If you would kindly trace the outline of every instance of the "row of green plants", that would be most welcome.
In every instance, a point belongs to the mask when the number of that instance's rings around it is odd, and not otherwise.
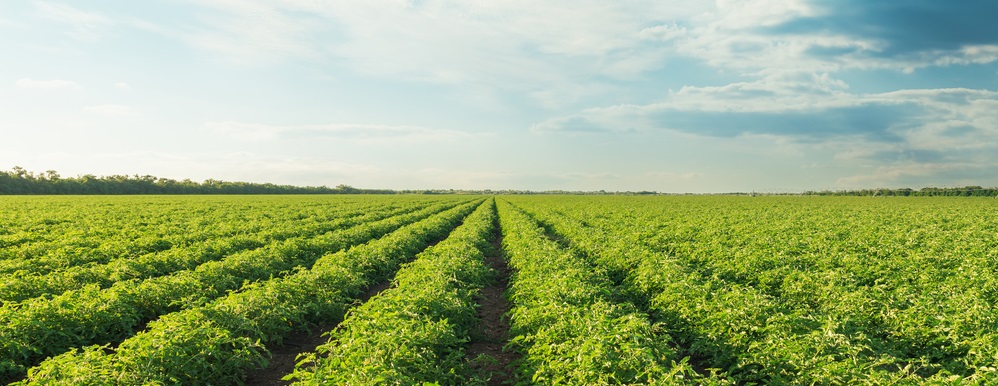
[[[465,219],[463,224],[452,232],[447,239],[419,254],[414,261],[403,265],[394,278],[392,288],[383,291],[349,313],[347,318],[331,334],[328,342],[302,357],[294,373],[288,376],[297,385],[414,385],[431,383],[449,385],[484,384],[490,374],[478,374],[468,366],[464,349],[477,322],[475,296],[492,278],[493,273],[484,263],[485,253],[495,253],[490,243],[497,218],[494,202],[491,198]]]
[[[5,214],[0,220],[0,261],[10,259],[23,260],[37,256],[49,248],[36,248],[32,246],[43,246],[49,242],[55,241],[60,244],[88,247],[98,246],[102,240],[83,236],[96,236],[113,237],[136,228],[168,220],[169,212],[160,210],[156,205],[151,205],[155,212],[165,215],[158,218],[142,219],[134,214],[141,213],[137,208],[131,205],[118,206],[114,208],[104,205],[105,201],[71,202],[65,199],[23,198],[8,198],[0,200],[0,210]],[[93,219],[104,219],[110,224],[128,225],[128,229],[119,229],[88,226]],[[109,212],[120,212],[121,216],[108,216]],[[176,224],[179,228],[185,224]]]
[[[114,385],[159,384],[192,385],[213,385],[241,383],[248,371],[267,366],[267,345],[280,344],[283,338],[295,331],[300,331],[321,322],[339,321],[366,288],[389,277],[399,266],[432,243],[445,238],[483,200],[477,200],[450,209],[422,221],[402,227],[386,236],[344,251],[325,255],[310,268],[301,268],[288,275],[245,285],[239,290],[205,304],[162,316],[142,331],[113,348],[106,346],[91,346],[50,358],[29,371],[28,378],[18,384]]]
[[[248,204],[261,224],[279,223],[275,217],[290,214],[300,228],[278,231],[294,237],[159,277],[101,282],[55,295],[0,306],[0,381],[20,378],[35,364],[25,384],[239,384],[249,371],[266,366],[268,350],[295,331],[346,319],[318,351],[306,355],[289,379],[304,384],[486,384],[488,375],[476,373],[464,352],[474,320],[474,295],[491,274],[480,263],[489,246],[491,221],[500,221],[504,252],[515,271],[508,294],[513,304],[510,349],[523,354],[515,369],[515,384],[998,384],[998,206],[990,200],[933,198],[753,197],[563,197],[505,197],[484,201],[441,197],[433,207],[424,199],[392,205],[389,200],[332,209],[326,221],[315,222],[327,201],[311,201],[307,210],[277,199],[264,205]],[[395,286],[350,312],[363,290],[395,274]],[[103,270],[120,262],[111,258],[107,264],[55,269],[52,274]],[[14,242],[13,248],[56,243],[42,231],[35,239]],[[1,229],[10,241],[45,223]],[[172,251],[191,250],[200,242],[172,243]],[[233,232],[231,244],[250,238]],[[143,323],[162,315],[140,334]],[[55,221],[52,229],[70,229]],[[371,207],[369,214],[350,216]]]
[[[431,201],[408,197],[366,196],[364,200],[344,196],[324,197],[295,196],[291,197],[266,197],[251,199],[239,197],[3,197],[0,201],[0,211],[5,214],[0,230],[0,238],[20,237],[14,245],[0,246],[0,273],[28,272],[41,274],[78,265],[101,264],[120,258],[130,258],[229,235],[245,235],[271,228],[277,223],[300,221],[307,223],[339,218],[342,212],[364,208],[375,209],[388,205]],[[292,224],[287,227],[289,231],[299,228]]]
[[[679,345],[681,355],[718,379],[738,383],[783,384],[885,384],[994,383],[998,341],[995,304],[998,284],[995,259],[995,207],[989,202],[936,199],[887,202],[837,198],[745,198],[609,200],[564,200],[517,200],[577,249],[598,258],[599,265],[618,273],[622,289],[636,304],[642,304]]]
[[[87,221],[87,225],[77,225],[86,228],[128,229],[114,234],[105,232],[69,233],[51,241],[22,244],[19,248],[7,248],[3,251],[10,254],[7,259],[0,260],[0,276],[15,273],[30,273],[43,274],[74,266],[88,264],[103,264],[117,258],[127,258],[167,250],[175,246],[206,239],[210,235],[204,235],[193,229],[185,229],[179,226],[169,234],[134,227],[126,222],[117,222],[110,224],[103,224],[98,221]]]
[[[333,212],[336,216],[319,218],[313,217],[301,220],[272,221],[265,229],[241,229],[233,234],[216,234],[206,240],[156,253],[151,253],[131,258],[120,258],[112,260],[106,264],[92,264],[76,266],[45,274],[22,271],[0,278],[0,304],[20,301],[45,294],[55,295],[90,284],[97,284],[103,289],[118,281],[150,278],[182,270],[193,269],[199,265],[245,250],[252,250],[274,242],[300,236],[325,233],[409,211],[421,209],[421,206],[384,206],[377,211],[370,207],[362,207],[347,211]]]
[[[515,273],[511,278],[510,299],[514,307],[511,311],[510,347],[523,354],[516,370],[517,384],[629,384],[642,383],[671,384],[681,382],[691,370],[688,365],[679,361],[668,335],[633,304],[619,299],[607,271],[593,265],[583,257],[576,255],[550,238],[534,219],[504,200],[498,200],[504,250]]]
[[[93,263],[102,264],[116,258],[129,257],[166,250],[174,246],[211,238],[215,234],[255,225],[257,220],[248,206],[235,203],[210,203],[174,202],[152,199],[131,199],[118,201],[91,198],[74,202],[64,197],[5,197],[0,202],[4,214],[15,218],[3,225],[4,231],[16,232],[8,236],[19,237],[0,248],[0,273],[5,274],[20,271],[43,273],[72,266]]]
[[[183,270],[164,276],[143,280],[130,280],[119,282],[104,290],[97,285],[89,285],[77,290],[71,290],[52,298],[35,298],[0,308],[0,377],[10,378],[24,374],[25,368],[48,356],[60,354],[71,348],[91,344],[100,344],[119,341],[133,334],[139,325],[157,316],[206,303],[250,282],[285,275],[296,267],[309,267],[321,256],[375,239],[404,226],[454,206],[458,203],[453,201],[414,212],[323,234],[290,238],[256,250],[243,252],[203,264],[192,270]]]
[[[671,282],[679,283],[685,272],[673,261],[657,259],[646,249],[636,248],[629,235],[610,232],[592,226],[592,219],[588,222],[575,219],[551,208],[551,204],[545,201],[531,200],[513,200],[548,231],[550,236],[560,240],[576,255],[586,256],[596,269],[604,271],[613,284],[612,290],[615,300],[635,304],[639,309],[650,314],[652,322],[660,329],[664,340],[672,341],[676,357],[681,358],[680,362],[691,367],[676,368],[678,374],[668,381],[672,383],[727,384],[731,382],[724,376],[717,376],[718,369],[709,367],[699,355],[691,355],[688,344],[674,329],[676,324],[663,323],[663,319],[650,307],[650,296],[636,274],[650,268],[653,272],[665,277]],[[599,216],[616,219],[600,211]],[[594,210],[589,207],[584,210]]]
[[[782,216],[754,214],[770,226],[755,232],[757,237],[732,236],[727,243],[706,243],[697,249],[705,254],[689,254],[714,277],[754,289],[761,294],[774,299],[780,313],[791,319],[783,325],[796,327],[796,331],[778,331],[770,335],[789,344],[774,344],[761,355],[789,357],[788,372],[796,379],[814,380],[843,379],[853,382],[882,383],[903,379],[907,382],[946,382],[995,383],[998,322],[994,308],[996,297],[995,255],[994,206],[988,201],[957,201],[950,199],[922,200],[906,202],[878,203],[832,202],[802,207],[787,204]],[[749,250],[741,264],[721,264],[719,257]],[[824,356],[816,358],[807,355],[805,350],[822,344]]]

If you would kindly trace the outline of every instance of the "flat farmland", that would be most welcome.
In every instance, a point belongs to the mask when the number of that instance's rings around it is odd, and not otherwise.
[[[0,384],[320,385],[681,384],[696,385],[997,384],[998,376],[998,199],[968,197],[626,196],[299,195],[286,196],[3,196],[0,206]]]

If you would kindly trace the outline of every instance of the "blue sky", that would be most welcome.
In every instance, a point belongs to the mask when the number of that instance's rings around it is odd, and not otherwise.
[[[0,8],[0,168],[53,169],[64,175],[150,174],[163,177],[405,189],[438,188],[564,190],[652,190],[664,192],[790,191],[851,188],[998,185],[998,28],[993,21],[998,3],[991,1],[758,0],[678,1],[472,1],[150,0],[54,1],[4,1]]]

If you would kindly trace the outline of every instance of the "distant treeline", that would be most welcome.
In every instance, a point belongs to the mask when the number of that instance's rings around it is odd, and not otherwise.
[[[809,195],[857,196],[952,196],[956,197],[961,196],[969,197],[973,196],[998,197],[998,187],[986,188],[979,186],[968,186],[964,187],[941,188],[933,187],[922,188],[917,190],[908,188],[888,189],[884,188],[878,189],[847,190],[839,191],[807,191],[802,194]]]
[[[38,174],[16,166],[10,171],[0,171],[0,195],[90,195],[189,194],[458,194],[549,195],[677,195],[650,191],[628,191],[624,192],[602,191],[568,191],[558,190],[540,191],[518,190],[465,190],[443,189],[415,190],[363,189],[341,184],[335,187],[278,185],[269,183],[232,182],[209,179],[202,182],[196,182],[189,179],[177,180],[146,175],[123,175],[97,176],[90,174],[74,177],[61,177],[54,169]],[[802,193],[726,193],[722,195],[783,195],[854,196],[975,196],[998,197],[998,187],[967,186],[947,188],[928,187],[919,189],[901,188],[895,189],[881,188],[875,189],[806,191]]]
[[[186,179],[180,181],[146,175],[142,176],[113,175],[100,177],[89,174],[76,177],[61,177],[56,171],[50,170],[43,173],[34,173],[19,167],[14,167],[11,172],[0,172],[0,195],[96,195],[169,194],[395,194],[393,190],[360,189],[345,185],[340,185],[334,188],[324,186],[312,187],[304,187],[263,183],[231,182],[210,179],[200,183]]]

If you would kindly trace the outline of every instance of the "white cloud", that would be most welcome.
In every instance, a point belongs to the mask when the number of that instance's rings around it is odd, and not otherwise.
[[[219,55],[232,63],[268,63],[300,58],[334,64],[365,75],[406,81],[434,83],[474,90],[488,90],[493,93],[510,91],[529,95],[544,108],[558,108],[607,93],[614,80],[632,80],[658,67],[673,50],[664,41],[682,34],[684,28],[675,24],[712,7],[704,2],[693,1],[609,3],[598,1],[553,1],[453,2],[438,0],[407,2],[388,0],[318,2],[302,0],[268,1],[211,0],[196,2],[207,10],[200,15],[205,21],[204,25],[184,31],[185,40],[213,55]],[[592,81],[600,76],[606,81]]]
[[[734,111],[775,112],[846,106],[862,103],[856,96],[847,93],[848,85],[840,80],[835,79],[827,73],[818,73],[803,71],[787,71],[767,70],[759,73],[759,78],[749,82],[732,83],[724,86],[684,86],[679,91],[672,94],[664,104],[676,109],[727,112]]]
[[[919,106],[918,117],[926,123],[946,123],[951,126],[960,123],[990,130],[998,123],[998,92],[960,88],[903,90],[884,93],[863,94],[849,93],[847,84],[826,74],[791,72],[774,72],[754,81],[704,87],[686,86],[658,102],[646,104],[627,104],[587,109],[575,115],[551,118],[533,126],[535,132],[567,132],[649,130],[666,128],[656,116],[667,118],[670,113],[687,112],[702,114],[760,114],[770,116],[791,113],[813,115],[816,120],[829,110],[879,107]],[[912,115],[897,114],[883,118],[902,121],[915,119]],[[747,122],[732,121],[725,123],[736,131]],[[811,128],[801,126],[800,133],[806,135]]]
[[[60,80],[35,80],[27,78],[22,78],[15,81],[15,86],[19,88],[30,89],[79,89],[82,87],[77,83],[72,81]]]
[[[805,68],[813,71],[832,72],[849,69],[888,69],[909,73],[925,67],[991,63],[998,60],[998,45],[967,43],[959,47],[931,48],[930,44],[910,43],[925,37],[907,33],[906,28],[926,29],[901,17],[891,18],[881,16],[906,7],[900,3],[887,6],[843,3],[823,7],[819,2],[799,0],[719,0],[716,10],[689,20],[691,24],[675,41],[677,52],[705,60],[715,67],[750,72],[762,69],[782,69],[791,70]],[[943,30],[958,28],[975,28],[943,24],[957,22],[961,18],[953,15],[973,15],[974,6],[954,5],[938,7],[950,11],[958,9],[932,28]],[[801,21],[807,28],[770,29],[792,21]],[[952,43],[946,39],[958,39],[959,34],[944,34],[937,39],[940,44]],[[896,52],[898,45],[906,47],[920,47],[909,52]],[[876,25],[868,28],[864,24]]]
[[[105,116],[114,117],[139,116],[139,114],[136,110],[128,106],[113,104],[106,104],[102,105],[88,106],[83,108],[84,111],[88,113]]]
[[[685,27],[681,27],[675,24],[669,24],[667,25],[658,25],[651,27],[644,28],[637,33],[640,38],[664,42],[678,38],[686,35],[688,31]]]
[[[640,80],[651,71],[659,69],[673,56],[696,57],[723,71],[735,71],[751,80],[727,86],[727,91],[744,92],[774,91],[750,87],[814,87],[796,92],[840,93],[848,86],[831,78],[839,70],[883,68],[906,70],[937,65],[987,63],[998,58],[998,45],[969,45],[955,51],[923,52],[921,57],[892,57],[875,55],[886,49],[883,41],[831,31],[803,31],[796,33],[775,33],[764,29],[802,18],[824,17],[830,10],[803,0],[721,0],[713,4],[697,1],[612,3],[589,1],[539,3],[524,0],[477,3],[457,3],[438,0],[403,2],[389,0],[318,2],[304,0],[264,1],[209,0],[196,3],[212,10],[203,16],[209,23],[185,33],[189,42],[210,52],[244,63],[277,61],[299,57],[336,64],[366,75],[409,81],[438,83],[473,90],[485,101],[497,101],[485,94],[492,92],[517,92],[544,109],[561,110],[592,101],[621,87],[616,80]],[[814,74],[813,79],[779,80],[780,74]],[[679,93],[713,92],[709,88],[688,87]],[[794,93],[786,93],[785,101],[804,107]],[[735,93],[726,107],[753,109],[735,102]],[[842,53],[824,56],[814,54],[815,50]]]
[[[838,185],[845,188],[923,184],[936,180],[955,180],[950,174],[980,175],[983,165],[993,164],[993,154],[998,151],[998,92],[960,88],[942,89],[917,89],[865,94],[851,93],[847,85],[827,74],[775,72],[755,81],[708,87],[686,87],[657,103],[618,105],[584,110],[577,114],[549,119],[534,125],[531,130],[541,133],[621,132],[620,128],[629,128],[638,132],[671,131],[704,138],[756,143],[761,152],[787,159],[808,159],[809,163],[821,162],[852,170],[854,174],[839,178]],[[662,174],[668,180],[676,175]],[[757,159],[769,156],[756,154]]]
[[[271,154],[308,147],[335,147],[339,156],[382,162],[354,149],[401,149],[411,142],[442,142],[416,148],[437,158],[404,165],[414,170],[401,170],[379,163],[377,173],[401,178],[411,174],[445,188],[455,181],[470,185],[491,179],[526,186],[559,186],[545,181],[591,186],[642,186],[642,179],[666,184],[726,178],[710,167],[742,155],[753,160],[789,159],[798,164],[823,164],[845,176],[842,165],[883,165],[884,161],[939,165],[952,164],[956,153],[998,150],[998,96],[986,90],[910,90],[878,92],[900,81],[919,87],[929,74],[895,77],[886,82],[850,88],[841,70],[877,68],[914,71],[923,67],[989,63],[998,58],[998,47],[978,38],[978,44],[909,49],[904,55],[891,55],[891,41],[812,23],[830,12],[810,0],[633,1],[621,2],[578,0],[476,2],[371,0],[320,2],[309,0],[186,0],[193,8],[171,7],[171,17],[144,22],[134,10],[118,9],[102,14],[80,1],[71,6],[55,1],[27,3],[37,17],[15,18],[19,26],[31,25],[65,31],[82,40],[101,38],[114,28],[177,39],[197,49],[177,49],[176,55],[202,54],[222,59],[222,64],[274,65],[273,73],[301,70],[334,74],[341,89],[307,89],[299,95],[320,102],[324,92],[348,95],[369,84],[376,85],[337,112],[339,122],[369,122],[373,110],[401,100],[376,96],[385,89],[399,89],[406,95],[426,92],[436,99],[453,91],[461,102],[479,101],[493,108],[479,120],[445,124],[450,128],[506,126],[532,118],[531,133],[510,133],[507,138],[538,140],[521,151],[537,165],[556,155],[560,161],[606,149],[599,156],[620,161],[617,169],[557,171],[549,164],[533,173],[469,170],[448,173],[419,167],[441,166],[453,142],[487,142],[472,132],[419,126],[335,123],[304,125],[259,124],[244,116],[209,122],[193,118],[211,138],[231,149],[262,149],[274,141]],[[68,111],[108,116],[133,116],[140,113],[131,107],[92,101],[69,101]],[[678,169],[673,171],[624,171],[626,159],[640,159],[626,142],[661,146],[661,150],[643,156],[643,164]],[[74,81],[22,79],[13,82],[18,89],[80,89]],[[263,161],[282,165],[283,170],[318,176],[322,171],[307,169],[308,163],[322,160],[274,157]],[[419,112],[416,122],[456,122],[477,112],[455,111],[463,106],[440,106],[450,118],[434,121],[433,112]],[[288,110],[299,118],[270,117],[270,122],[324,122],[314,110],[300,111]],[[693,148],[703,152],[703,162],[674,163]],[[275,80],[281,89],[300,87],[301,76]],[[61,118],[96,125],[112,122],[69,114]],[[96,83],[127,91],[131,86],[123,81],[97,79]],[[415,122],[403,107],[388,122]],[[204,86],[224,88],[231,77],[222,75]],[[222,104],[223,117],[246,110]],[[215,62],[202,69],[207,78],[218,68]],[[131,39],[109,39],[108,44],[132,44]],[[869,79],[869,74],[857,71],[848,76]],[[785,27],[798,18],[808,25]],[[710,178],[689,170],[710,170]],[[196,66],[204,66],[204,58],[193,58]],[[88,53],[77,44],[70,51]],[[882,177],[900,173],[884,169]],[[355,146],[374,142],[385,146]],[[175,121],[192,122],[189,115]]]
[[[818,11],[804,0],[716,0],[717,7],[716,16],[712,22],[712,27],[721,27],[733,29],[742,29],[763,26],[772,26],[796,17],[811,16]]]

